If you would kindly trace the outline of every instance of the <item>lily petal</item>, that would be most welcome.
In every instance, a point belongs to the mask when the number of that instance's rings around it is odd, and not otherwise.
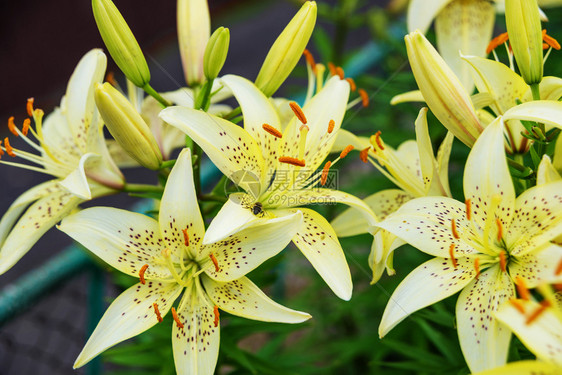
[[[452,2],[452,0],[411,0],[408,8],[407,19],[408,31],[411,32],[418,29],[423,33],[427,32],[431,24],[440,11],[448,4]]]
[[[110,347],[129,338],[133,337],[147,330],[159,322],[152,303],[157,303],[159,312],[163,317],[169,311],[174,301],[182,291],[182,287],[174,283],[148,282],[144,285],[139,283],[129,288],[114,300],[103,316],[74,364],[74,369],[83,366],[96,356]]]
[[[179,252],[186,248],[197,248],[205,229],[204,223],[200,212],[193,180],[193,175],[190,149],[188,148],[182,150],[168,178],[160,205],[159,220],[160,232],[167,245],[172,249]],[[187,240],[184,236],[183,230],[186,230]]]
[[[368,260],[370,268],[372,269],[372,277],[371,284],[375,284],[381,277],[384,270],[386,269],[388,275],[392,276],[396,273],[393,267],[393,254],[394,250],[406,243],[405,242],[386,230],[382,230],[377,232],[374,236]]]
[[[302,213],[297,211],[286,216],[270,219],[246,228],[218,242],[201,246],[199,259],[203,262],[206,274],[214,280],[226,282],[240,278],[257,267],[266,260],[276,255],[284,249],[302,226],[303,222]],[[215,257],[216,265],[212,264],[211,254]]]
[[[448,131],[438,150],[436,159],[438,168],[439,180],[439,191],[444,195],[450,197],[452,196],[450,189],[448,173],[450,156],[454,139],[454,136],[452,132]],[[427,195],[438,195],[430,188]]]
[[[390,104],[393,105],[409,102],[420,102],[424,103],[426,101],[425,100],[420,90],[413,90],[415,91],[411,91],[400,94],[395,96],[391,99]]]
[[[67,118],[60,108],[55,108],[52,112],[45,117],[43,124],[43,141],[49,150],[50,153],[62,164],[67,165],[76,165],[80,159],[82,152],[75,143],[73,135],[68,124]],[[45,166],[47,170],[52,171],[50,163]],[[49,155],[43,152],[44,157]],[[62,175],[59,173],[55,173],[55,175]]]
[[[355,135],[351,132],[345,129],[340,128],[337,134],[336,139],[332,147],[331,152],[335,153],[343,151],[348,145],[352,145],[355,149],[360,150],[365,148],[370,147],[370,143],[368,137],[359,137]]]
[[[82,199],[87,200],[93,199],[92,197],[87,178],[85,170],[86,168],[86,164],[89,164],[99,162],[101,156],[91,153],[87,153],[81,157],[80,161],[76,169],[68,175],[65,179],[60,182],[60,185],[74,195]]]
[[[493,314],[501,304],[515,295],[513,284],[507,273],[500,271],[500,266],[496,265],[484,272],[461,292],[456,307],[457,327],[462,351],[469,367],[472,372],[481,371],[500,366],[506,363],[511,333],[506,327],[494,318]]]
[[[534,253],[529,253],[520,256],[516,256],[514,262],[510,262],[509,267],[509,271],[511,278],[515,281],[519,277],[525,281],[525,285],[529,288],[534,288],[543,283],[553,284],[562,283],[562,273],[556,274],[557,268],[562,260],[562,246],[551,244],[544,249]]]
[[[58,228],[67,234],[110,265],[122,272],[135,277],[139,277],[139,270],[146,264],[150,264],[144,275],[146,279],[161,279],[172,278],[169,270],[163,265],[159,265],[153,260],[162,258],[161,252],[166,246],[161,237],[158,222],[148,216],[119,209],[106,207],[92,207],[65,218]]]
[[[539,122],[559,128],[562,128],[562,102],[545,100],[540,100],[531,102],[523,103],[512,108],[505,112],[504,116],[504,120],[515,119]]]
[[[424,185],[426,190],[429,190],[435,175],[437,175],[437,167],[431,142],[428,129],[427,116],[427,106],[421,109],[415,122],[416,141],[419,155],[419,165]]]
[[[454,294],[466,286],[475,277],[475,270],[469,258],[462,257],[457,260],[458,263],[455,269],[449,259],[439,258],[435,258],[428,261],[419,266],[410,273],[398,286],[390,298],[383,314],[379,328],[379,335],[382,339],[390,330],[412,313],[450,296]]]
[[[545,154],[542,159],[539,165],[536,173],[537,175],[537,185],[542,185],[557,181],[562,178],[556,169],[555,169],[549,156]]]
[[[303,214],[304,222],[298,232],[293,238],[294,243],[308,260],[336,295],[343,300],[350,300],[352,292],[352,283],[350,271],[342,248],[333,229],[324,217],[315,211],[310,209],[300,208]],[[284,210],[275,210],[275,213],[280,216],[297,212],[297,209],[288,209]]]
[[[546,363],[538,361],[529,360],[523,361],[513,362],[501,367],[476,373],[473,375],[558,375],[562,369],[561,367],[551,363]]]
[[[293,323],[300,323],[312,318],[309,314],[287,308],[273,301],[267,296],[252,282],[246,277],[242,277],[236,280],[224,283],[215,281],[207,277],[203,277],[202,281],[209,298],[221,309],[231,314],[250,319],[270,322]]]

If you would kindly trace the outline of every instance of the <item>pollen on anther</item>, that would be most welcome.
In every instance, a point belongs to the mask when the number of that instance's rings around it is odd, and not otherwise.
[[[560,260],[555,271],[555,275],[560,275],[562,272],[562,259],[560,259]]]
[[[312,54],[309,50],[305,49],[303,52],[303,54],[308,64],[312,69],[314,72],[316,68],[316,64],[314,58]]]
[[[346,157],[349,153],[350,152],[354,149],[354,146],[350,145],[349,145],[345,147],[340,154],[339,158],[342,159]]]
[[[118,84],[116,80],[113,72],[111,71],[106,74],[105,80],[113,86],[116,87],[118,86]]]
[[[214,315],[214,326],[217,327],[219,323],[220,315],[219,310],[217,305],[214,305],[213,311]]]
[[[144,276],[145,273],[149,266],[148,264],[144,264],[139,271],[139,275],[140,283],[144,285],[146,282]]]
[[[524,280],[519,276],[517,276],[515,282],[518,293],[521,298],[525,300],[530,300],[530,296],[531,296],[529,291],[525,284]]]
[[[27,136],[29,129],[31,121],[29,118],[26,118],[23,123],[22,132],[23,135],[26,136]]]
[[[290,102],[289,104],[296,117],[297,117],[302,124],[306,124],[307,122],[306,116],[305,115],[300,106],[295,102]]]
[[[350,85],[350,89],[353,93],[354,92],[358,89],[357,88],[355,81],[350,77],[347,77],[346,80]]]
[[[272,126],[264,123],[262,126],[263,129],[270,134],[278,138],[282,138],[283,134],[279,130]]]
[[[368,161],[368,153],[371,148],[370,146],[360,151],[360,158],[362,162],[367,163]]]
[[[345,74],[342,68],[338,66],[335,71],[336,71],[336,73],[342,81],[345,77]]]
[[[332,119],[331,118],[328,124],[328,128],[327,131],[330,135],[333,131],[335,126],[335,121]]]
[[[215,267],[215,271],[218,272],[220,271],[220,268],[217,260],[214,254],[212,252],[209,256],[211,260]]]
[[[475,258],[474,265],[474,266],[476,273],[475,278],[478,280],[480,273],[479,262],[479,258]]]
[[[14,122],[14,116],[10,116],[8,120],[8,127],[11,133],[15,135],[16,137],[19,136],[18,131],[17,133],[17,128]]]
[[[27,99],[26,107],[27,113],[29,117],[33,117],[33,110],[34,98],[32,97]]]
[[[291,157],[285,156],[280,156],[278,160],[283,163],[289,164],[300,167],[304,167],[306,163],[305,164],[305,160],[303,160]]]
[[[9,140],[7,136],[4,140],[5,149],[7,154],[12,157],[16,157],[16,155],[13,150],[9,142]]]
[[[2,140],[0,140],[0,157],[4,155],[4,152],[1,147]]]
[[[323,169],[321,177],[321,185],[324,186],[327,180],[328,173],[331,166],[331,161],[327,161]]]
[[[337,75],[336,68],[336,67],[332,62],[328,62],[328,68],[330,72],[330,73],[332,76]]]
[[[518,299],[512,298],[509,301],[512,306],[516,309],[522,314],[525,314],[525,310],[524,307]]]
[[[155,312],[158,321],[160,324],[163,320],[163,319],[160,313],[158,308],[158,304],[157,303],[153,303],[154,312]]]
[[[550,306],[550,302],[548,300],[545,300],[541,301],[540,306],[535,309],[527,318],[525,322],[526,326],[530,324],[534,321]]]
[[[358,92],[361,98],[362,102],[362,106],[364,107],[368,107],[369,105],[369,97],[367,93],[364,89],[359,89]]]
[[[501,251],[499,255],[500,265],[500,269],[504,272],[506,272],[506,261],[505,252],[503,251]]]
[[[455,239],[460,239],[460,237],[457,230],[455,219],[451,219],[451,226],[452,234]]]
[[[554,38],[548,35],[547,36],[546,29],[543,29],[542,34],[543,41],[550,47],[555,48],[553,49],[559,50],[562,48],[561,47],[558,41]]]
[[[385,150],[384,145],[381,139],[381,131],[377,131],[377,133],[375,133],[373,137],[374,137],[374,141],[378,147],[382,150]]]
[[[173,307],[172,306],[171,310],[173,318],[177,325],[177,326],[179,329],[183,329],[184,328],[184,324],[180,320],[175,308]]]
[[[187,228],[183,229],[182,230],[183,235],[184,239],[184,242],[185,246],[189,246],[190,242],[189,240],[189,236],[187,232]]]
[[[466,211],[466,216],[467,220],[471,221],[471,201],[470,199],[466,199],[465,201]]]
[[[502,238],[503,234],[503,229],[501,221],[499,218],[496,218],[497,234],[497,241],[500,242]]]
[[[455,244],[451,244],[449,248],[449,256],[450,254],[452,264],[455,269],[456,269],[458,264],[456,259],[454,255]]]
[[[486,50],[487,55],[488,54],[501,45],[508,41],[509,37],[507,32],[505,32],[492,39],[489,44]]]

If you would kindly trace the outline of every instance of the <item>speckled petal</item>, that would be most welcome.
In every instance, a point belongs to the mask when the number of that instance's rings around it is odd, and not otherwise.
[[[509,262],[509,272],[511,277],[515,282],[519,276],[525,281],[525,285],[529,288],[534,288],[543,283],[555,284],[562,283],[562,273],[556,274],[557,267],[562,261],[562,247],[553,244],[548,246],[543,250],[514,257],[513,261]]]
[[[273,301],[266,295],[252,282],[246,276],[241,278],[227,283],[217,282],[207,277],[203,277],[202,281],[209,298],[221,309],[231,314],[250,319],[270,322],[293,323],[300,323],[312,318],[309,314],[287,308]]]
[[[371,284],[378,282],[382,275],[385,268],[390,277],[396,273],[393,266],[393,254],[394,250],[403,245],[405,242],[386,230],[381,230],[374,235],[368,260],[369,265],[372,271],[372,277]]]
[[[46,144],[51,154],[60,162],[65,165],[73,166],[77,164],[80,159],[82,151],[75,143],[74,140],[73,135],[68,124],[67,117],[62,112],[60,108],[55,108],[52,112],[45,117],[43,123],[43,128],[44,144]],[[47,164],[46,169],[51,170],[51,164]],[[47,153],[43,153],[43,157],[47,157]]]
[[[10,213],[10,218],[3,222],[3,235],[0,253],[0,275],[8,270],[23,256],[28,252],[31,248],[46,232],[74,209],[83,201],[64,190],[55,186],[48,186],[44,192],[34,192],[39,199],[28,208],[19,219],[15,225],[12,225],[16,218],[14,212]],[[30,203],[25,201],[33,197],[28,196],[19,203],[26,204]],[[17,211],[22,212],[24,207],[18,204]]]
[[[218,242],[202,246],[200,250],[199,259],[208,276],[218,281],[226,282],[240,278],[268,259],[274,256],[284,249],[302,226],[302,213],[296,211],[288,215],[264,221],[246,228]],[[210,255],[213,254],[219,267],[218,272],[212,261]]]
[[[501,367],[476,373],[473,375],[559,375],[562,371],[561,367],[551,363],[547,363],[534,360],[523,361],[513,362]]]
[[[74,369],[83,366],[96,356],[110,347],[129,338],[133,337],[147,330],[159,322],[152,303],[157,303],[161,316],[165,316],[183,288],[175,283],[163,283],[147,281],[145,285],[138,283],[125,291],[113,301],[103,316],[74,364]]]
[[[350,300],[353,287],[349,268],[342,248],[333,229],[324,217],[315,211],[310,209],[300,208],[303,214],[304,222],[298,232],[293,238],[294,243],[308,260],[319,274],[338,297],[344,300]],[[295,212],[298,209],[289,209],[285,210],[275,210],[275,213],[280,216]]]
[[[179,320],[183,323],[183,328],[179,328],[175,322],[173,322],[172,335],[172,340],[174,359],[177,375],[213,375],[217,362],[220,340],[220,325],[215,326],[215,321],[214,308],[209,301],[203,301],[193,290],[193,293],[185,293],[183,299],[189,299],[185,308],[177,312]],[[180,305],[184,304],[183,300]]]
[[[167,245],[174,251],[181,251],[186,248],[183,230],[185,229],[188,236],[189,246],[193,249],[197,248],[205,232],[205,228],[198,204],[193,178],[190,149],[187,148],[182,150],[168,178],[161,202],[159,216],[159,224],[162,237]]]
[[[399,210],[376,225],[379,227],[385,229],[422,251],[428,254],[440,257],[449,258],[449,249],[451,244],[455,244],[455,253],[457,257],[473,254],[478,252],[469,244],[462,241],[464,231],[472,231],[470,223],[466,218],[466,205],[448,197],[424,197],[405,202]],[[457,230],[461,237],[460,241],[454,238],[452,230],[452,219],[454,219]]]
[[[562,367],[562,322],[555,312],[556,307],[549,307],[541,313],[529,324],[526,323],[528,319],[542,305],[533,301],[518,300],[519,304],[524,310],[524,315],[510,303],[506,303],[500,307],[498,311],[494,314],[496,318],[511,329],[514,333],[532,353],[536,355],[538,359],[549,362],[553,362]]]
[[[529,252],[562,234],[562,180],[548,184],[534,187],[526,191],[517,198],[515,208],[515,213],[512,225],[507,230],[506,241],[512,255],[520,255]]]
[[[160,118],[169,124],[181,130],[193,139],[205,152],[213,162],[222,172],[246,191],[251,190],[249,184],[259,184],[264,170],[264,162],[260,149],[252,137],[242,128],[237,125],[218,117],[205,112],[184,107],[169,107],[160,112]]]
[[[399,189],[388,189],[376,193],[364,199],[364,202],[372,209],[379,219],[383,220],[390,214],[396,211],[404,203],[414,198],[411,194]],[[370,232],[369,223],[364,216],[359,214],[355,208],[349,208],[336,217],[331,224],[338,237],[345,237],[357,235]]]
[[[161,240],[158,224],[154,219],[144,215],[114,208],[104,207],[91,207],[64,219],[58,228],[67,234],[110,265],[120,271],[135,277],[139,277],[140,268],[146,264],[150,265],[144,274],[146,279],[165,279],[171,277],[169,270],[163,265],[155,263],[155,259],[161,260],[161,252],[165,247],[165,243]]]
[[[498,118],[486,128],[475,143],[467,159],[463,180],[465,199],[470,199],[473,213],[472,218],[481,228],[485,228],[485,223],[490,213],[490,207],[493,198],[497,197],[501,198],[497,207],[494,211],[494,215],[501,220],[504,228],[508,228],[511,222],[515,203],[515,192],[511,176],[508,167],[505,154],[504,128],[502,120]]]
[[[501,324],[493,317],[493,313],[497,310],[499,306],[510,298],[514,296],[514,286],[507,273],[501,271],[498,264],[479,274],[479,278],[472,281],[460,294],[456,307],[457,327],[462,351],[469,367],[472,372],[481,371],[504,365],[506,361],[511,333],[508,328]]]
[[[408,8],[407,19],[408,31],[411,32],[419,29],[422,33],[426,33],[434,19],[441,10],[448,4],[454,0],[411,0]]]

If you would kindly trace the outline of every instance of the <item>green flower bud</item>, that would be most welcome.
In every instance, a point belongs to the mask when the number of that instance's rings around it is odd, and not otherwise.
[[[520,72],[526,83],[530,85],[537,84],[541,82],[543,75],[543,55],[541,26],[539,10],[537,0],[506,0],[505,10],[507,30],[515,58]]]
[[[95,88],[95,101],[98,109],[109,131],[115,139],[127,153],[144,167],[155,170],[159,168],[162,162],[162,155],[155,139],[149,127],[127,98],[107,82],[102,85],[98,83]]]
[[[256,86],[268,97],[272,96],[293,70],[301,57],[306,46],[309,40],[315,25],[317,13],[316,1],[307,1],[289,23],[277,39],[269,51],[258,75],[255,82]]]
[[[110,54],[118,66],[123,72],[129,80],[139,87],[144,87],[150,80],[150,72],[144,56],[132,32],[121,14],[111,0],[92,0],[92,7],[95,20],[102,38]]]
[[[211,36],[206,47],[204,57],[204,73],[206,78],[210,81],[216,78],[219,74],[225,62],[228,53],[230,38],[229,28],[220,27]]]
[[[203,60],[206,46],[209,39],[211,27],[210,24],[210,18],[207,0],[177,0],[177,20],[178,40],[181,58],[186,81],[189,86],[197,86],[203,83],[205,79],[203,71]]]

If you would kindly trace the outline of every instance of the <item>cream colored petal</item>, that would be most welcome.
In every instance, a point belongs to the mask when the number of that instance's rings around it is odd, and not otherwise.
[[[293,238],[294,243],[308,260],[336,295],[343,300],[350,300],[352,292],[352,282],[350,273],[344,253],[338,240],[335,232],[325,218],[313,210],[301,208],[305,222]],[[285,210],[274,210],[277,215],[286,215],[297,211],[297,209],[289,209]]]
[[[511,329],[514,333],[532,353],[536,355],[538,359],[558,365],[562,367],[562,322],[554,311],[555,307],[549,307],[537,316],[531,323],[527,323],[529,319],[535,311],[541,309],[541,305],[535,301],[517,300],[518,304],[525,310],[522,314],[512,303],[506,303],[501,306],[498,311],[494,314],[496,318]]]
[[[24,212],[15,225],[12,225],[16,218],[11,211],[7,220],[2,223],[3,236],[0,251],[0,275],[8,270],[23,256],[28,252],[31,248],[42,236],[46,232],[74,209],[82,202],[82,200],[63,190],[54,186],[44,187],[47,189],[43,192],[33,191],[32,196],[26,196],[26,198],[18,203],[17,211],[23,212],[23,208],[20,204],[28,204],[33,197],[40,198],[34,203]]]
[[[518,197],[515,203],[515,211],[516,213],[511,226],[507,230],[506,239],[507,245],[512,255],[521,255],[532,251],[558,236],[562,234],[562,196],[560,193],[562,190],[562,180],[548,184],[534,187],[526,191]]]
[[[161,237],[157,221],[147,216],[119,209],[106,207],[92,207],[65,218],[58,228],[111,266],[122,272],[134,277],[139,277],[139,271],[146,264],[150,265],[144,274],[146,279],[165,279],[171,277],[169,270],[163,263],[161,252],[166,246]]]
[[[558,101],[562,96],[562,78],[558,77],[547,76],[543,78],[539,85],[540,91],[540,96],[542,100],[549,100]]]
[[[412,313],[450,296],[454,294],[466,286],[475,277],[475,271],[470,259],[463,257],[458,259],[457,269],[453,267],[449,259],[435,258],[424,263],[412,271],[398,286],[391,296],[383,314],[379,328],[379,336],[382,338],[393,328]]]
[[[500,305],[515,295],[514,288],[509,276],[496,265],[481,273],[478,278],[473,280],[460,294],[456,307],[457,327],[461,348],[466,361],[472,372],[481,371],[504,365],[506,363],[511,333],[508,328],[496,320],[493,315]]]
[[[452,0],[411,0],[408,8],[407,17],[407,24],[409,33],[418,29],[424,33],[428,30],[432,22],[442,9],[448,4],[452,2]]]
[[[160,232],[164,241],[169,248],[178,253],[186,249],[186,241],[188,249],[197,249],[205,232],[205,228],[198,204],[193,178],[191,155],[191,150],[187,148],[182,150],[168,178],[161,201],[159,215],[159,222]],[[187,242],[184,234],[184,229],[187,235]]]
[[[100,163],[100,156],[92,153],[87,153],[81,157],[80,161],[76,169],[69,174],[66,178],[60,181],[60,185],[69,192],[78,197],[85,200],[90,200],[92,197],[85,170],[87,164]]]
[[[251,190],[250,186],[260,182],[264,167],[264,162],[259,147],[250,135],[242,128],[228,121],[202,111],[181,107],[169,107],[160,112],[160,117],[169,124],[178,128],[192,138],[203,150],[221,171],[239,185],[243,189],[247,191]],[[240,177],[244,175],[245,181]]]
[[[50,153],[62,164],[73,166],[77,164],[81,157],[82,151],[76,144],[72,133],[68,124],[67,118],[60,108],[55,108],[50,114],[45,117],[43,124],[43,142],[48,148]],[[46,153],[42,155],[48,157]],[[46,169],[50,170],[47,165]]]
[[[215,281],[207,277],[203,277],[202,281],[209,298],[221,309],[231,314],[250,319],[269,322],[294,323],[300,323],[312,318],[309,314],[287,308],[273,301],[246,277],[242,277],[236,280],[224,283]]]
[[[388,275],[391,276],[395,274],[395,271],[393,267],[393,254],[394,250],[403,245],[405,242],[397,237],[393,234],[384,230],[382,230],[377,232],[374,236],[368,260],[370,268],[372,269],[372,277],[371,284],[375,284],[381,277],[384,270],[386,269]]]
[[[560,173],[562,174],[562,137],[559,136],[556,142],[554,152],[553,161],[553,165],[556,170]]]
[[[112,159],[119,168],[129,168],[138,167],[141,165],[135,160],[126,152],[123,149],[116,141],[112,139],[108,139],[106,142],[108,150]]]
[[[114,300],[103,316],[74,364],[74,368],[81,367],[105,350],[118,343],[142,333],[158,323],[158,319],[152,304],[156,302],[161,316],[165,316],[170,309],[174,301],[180,294],[182,287],[174,283],[148,282],[144,285],[139,283],[129,288]]]
[[[557,181],[562,179],[562,178],[558,172],[554,167],[550,158],[548,155],[543,155],[543,157],[536,172],[537,176],[537,185],[542,185]]]
[[[504,228],[508,228],[511,222],[515,203],[515,193],[505,154],[504,141],[504,128],[502,120],[499,118],[487,127],[475,143],[467,159],[463,180],[465,199],[470,199],[474,222],[483,229],[491,208],[493,200],[499,200],[494,210],[495,216],[501,220]]]
[[[205,271],[208,276],[217,281],[226,282],[240,278],[283,250],[303,225],[303,215],[297,211],[288,215],[263,221],[245,228],[221,241],[202,246],[198,255],[199,263]],[[216,263],[211,259],[211,255],[215,257]]]
[[[562,128],[562,102],[545,100],[523,103],[508,110],[504,115],[504,120],[516,119],[539,122],[559,128]]]
[[[336,139],[332,147],[331,152],[335,153],[343,151],[348,145],[352,145],[357,150],[362,150],[370,146],[369,138],[354,135],[353,133],[347,130],[340,128],[336,136]]]
[[[516,282],[518,277],[524,280],[527,288],[534,288],[543,283],[554,284],[562,283],[562,273],[556,274],[557,269],[562,259],[562,246],[551,244],[544,249],[536,252],[514,257],[513,261],[509,262],[509,272],[512,279]]]
[[[466,218],[466,206],[462,203],[450,198],[442,197],[424,197],[405,202],[398,211],[376,225],[379,227],[385,229],[427,254],[450,259],[450,245],[455,244],[454,252],[455,256],[464,256],[478,252],[470,244],[463,242],[462,238],[474,235],[471,224]],[[456,228],[461,240],[455,239],[452,230],[452,219],[454,219]]]
[[[369,206],[380,220],[384,219],[390,214],[394,212],[404,203],[414,198],[411,194],[398,189],[387,189],[374,194],[364,199],[365,204]],[[364,216],[360,214],[355,208],[349,208],[336,217],[331,223],[333,228],[339,237],[346,237],[371,232],[369,223]]]
[[[473,375],[558,375],[562,369],[561,367],[554,364],[537,361],[528,360],[526,361],[513,362],[501,367],[476,373]]]
[[[468,93],[473,93],[474,85],[470,68],[461,58],[459,53],[484,57],[486,53],[486,49],[492,37],[495,20],[495,8],[489,1],[481,0],[466,1],[462,0],[453,0],[438,15],[435,22],[435,28],[438,50],[444,59],[463,84]]]
[[[420,102],[424,103],[426,101],[425,100],[420,90],[413,90],[415,91],[411,91],[400,94],[395,96],[391,99],[390,104],[393,105],[409,102]]]
[[[435,175],[437,175],[437,164],[434,155],[430,137],[429,135],[427,119],[427,113],[428,109],[425,107],[421,109],[415,122],[416,142],[419,155],[419,168],[421,169],[421,173],[424,185],[427,191],[431,187],[432,181]]]
[[[438,150],[436,159],[437,161],[439,179],[438,192],[442,195],[451,197],[452,195],[450,189],[448,172],[449,166],[449,161],[453,143],[454,139],[454,136],[452,132],[448,131],[445,137]],[[428,191],[428,195],[437,195],[437,192],[432,188],[436,186],[434,184],[431,189]]]

